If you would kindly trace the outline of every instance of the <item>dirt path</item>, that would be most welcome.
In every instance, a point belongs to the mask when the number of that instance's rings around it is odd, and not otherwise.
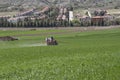
[[[120,26],[110,26],[106,27],[62,27],[48,28],[0,28],[0,30],[35,30],[33,29],[38,30],[66,30],[63,32],[64,31],[60,32],[49,32],[37,34],[25,34],[13,35],[14,37],[27,36],[34,36],[47,35],[61,34],[68,34],[76,32],[82,32],[89,31],[100,30],[111,29],[116,28],[120,28]]]

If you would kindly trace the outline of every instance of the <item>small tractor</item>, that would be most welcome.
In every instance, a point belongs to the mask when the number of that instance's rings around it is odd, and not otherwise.
[[[49,45],[58,45],[58,42],[52,37],[48,38],[46,38],[46,44]]]

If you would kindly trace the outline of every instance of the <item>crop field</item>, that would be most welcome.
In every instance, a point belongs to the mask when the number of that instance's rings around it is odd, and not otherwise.
[[[73,31],[68,33],[68,29],[62,30],[46,30],[26,31],[14,31],[9,30],[5,31],[0,31],[0,36],[13,36],[18,38],[20,40],[16,41],[0,41],[0,80],[120,80],[120,28],[116,29],[102,30],[92,31],[88,31],[84,32],[78,31]],[[58,41],[59,45],[55,46],[47,46],[45,43],[45,38],[50,36],[54,36],[54,38]],[[32,34],[33,35],[28,35],[28,34]]]

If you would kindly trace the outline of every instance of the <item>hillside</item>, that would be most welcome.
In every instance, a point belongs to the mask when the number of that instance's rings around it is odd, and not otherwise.
[[[7,10],[12,10],[25,9],[30,8],[43,6],[47,5],[49,6],[54,5],[58,5],[56,6],[60,5],[65,6],[71,5],[77,8],[82,8],[97,7],[103,7],[108,8],[106,7],[113,8],[119,8],[120,6],[120,1],[118,0],[91,0],[93,1],[89,0],[0,0],[0,10],[6,11]]]

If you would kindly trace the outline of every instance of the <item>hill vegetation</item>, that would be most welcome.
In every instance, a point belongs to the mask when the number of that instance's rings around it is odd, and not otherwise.
[[[99,7],[112,8],[119,8],[120,6],[120,1],[118,0],[18,0],[20,1],[16,0],[0,0],[0,11],[5,11],[10,10],[8,11],[13,10],[18,10],[31,8],[36,7],[44,6],[48,5],[49,6],[53,5],[60,6],[58,5],[65,6],[71,5],[74,6],[76,8],[84,8],[95,7],[93,8],[97,7],[95,8]]]

